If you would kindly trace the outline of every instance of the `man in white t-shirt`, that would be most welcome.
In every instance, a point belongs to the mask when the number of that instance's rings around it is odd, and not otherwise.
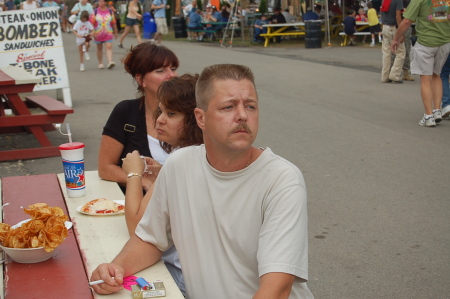
[[[258,99],[253,74],[249,68],[239,65],[223,64],[206,67],[198,79],[196,90],[197,106],[195,113],[197,123],[203,132],[204,145],[179,149],[170,156],[158,176],[150,203],[133,236],[112,263],[100,265],[92,274],[91,281],[102,279],[106,282],[92,287],[98,294],[109,294],[120,290],[124,275],[130,275],[154,264],[161,258],[161,252],[174,245],[178,250],[186,286],[187,298],[212,298],[216,299],[243,298],[314,298],[306,284],[308,277],[308,252],[306,190],[302,174],[296,166],[275,154],[268,148],[257,148],[252,145],[258,133],[259,117]]]

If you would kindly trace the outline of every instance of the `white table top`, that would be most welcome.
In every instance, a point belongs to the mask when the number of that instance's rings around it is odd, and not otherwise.
[[[278,23],[270,24],[265,24],[261,26],[265,27],[278,27],[295,26],[303,26],[306,24],[303,22],[294,22],[292,23],[288,23],[276,24]]]
[[[22,84],[38,83],[42,80],[38,77],[37,77],[23,69],[23,68],[15,66],[8,66],[6,67],[0,67],[0,71],[4,72],[5,74],[14,79],[17,85]]]
[[[129,236],[124,215],[102,216],[91,216],[82,214],[76,211],[77,207],[97,198],[106,198],[112,200],[124,200],[124,195],[116,183],[100,179],[97,171],[85,171],[86,189],[86,193],[84,197],[72,198],[67,196],[63,173],[57,175],[65,198],[67,207],[75,229],[80,248],[86,264],[88,278],[94,269],[100,264],[110,262],[116,257],[130,237]],[[158,280],[162,280],[166,288],[166,298],[171,299],[182,299],[184,298],[164,264],[161,261],[156,264],[134,275],[138,277],[142,277],[151,282]],[[96,294],[95,298],[115,299],[120,298],[131,299],[131,292],[127,290],[122,290],[121,292],[110,295],[100,295]]]

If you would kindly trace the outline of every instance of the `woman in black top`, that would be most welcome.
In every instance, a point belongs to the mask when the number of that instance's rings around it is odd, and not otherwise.
[[[162,165],[165,160],[164,152],[156,138],[155,121],[155,112],[158,107],[157,91],[161,83],[177,75],[176,71],[179,65],[179,61],[176,55],[168,48],[148,42],[131,48],[123,60],[125,70],[137,81],[139,98],[132,100],[125,100],[118,103],[112,112],[103,130],[100,147],[98,162],[99,176],[103,179],[117,182],[122,186],[126,185],[127,174],[121,167],[123,158],[134,150],[138,150],[142,155],[154,158]],[[147,174],[142,181],[143,188],[147,190],[155,178]]]

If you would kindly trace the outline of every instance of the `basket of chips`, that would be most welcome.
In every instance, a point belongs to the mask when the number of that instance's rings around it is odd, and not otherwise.
[[[10,256],[13,261],[20,263],[37,263],[47,260],[51,258],[55,249],[61,244],[68,235],[68,231],[66,221],[68,218],[64,213],[62,209],[58,207],[50,207],[44,203],[37,203],[24,209],[24,212],[31,216],[31,219],[20,222],[13,226],[4,223],[0,223],[0,247]]]

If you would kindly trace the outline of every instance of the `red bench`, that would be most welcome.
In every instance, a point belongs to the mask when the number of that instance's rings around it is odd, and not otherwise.
[[[57,146],[53,146],[44,131],[54,130],[53,124],[64,122],[65,116],[75,111],[61,102],[46,95],[41,95],[27,96],[25,102],[16,94],[12,95],[6,95],[7,101],[0,102],[0,134],[6,134],[26,132],[31,133],[35,136],[41,146],[36,148],[26,149],[19,149],[2,151],[0,155],[0,161],[49,157],[61,155]],[[38,114],[32,114],[29,108],[39,108],[44,113]],[[15,115],[7,116],[5,112],[6,107],[11,109]]]

